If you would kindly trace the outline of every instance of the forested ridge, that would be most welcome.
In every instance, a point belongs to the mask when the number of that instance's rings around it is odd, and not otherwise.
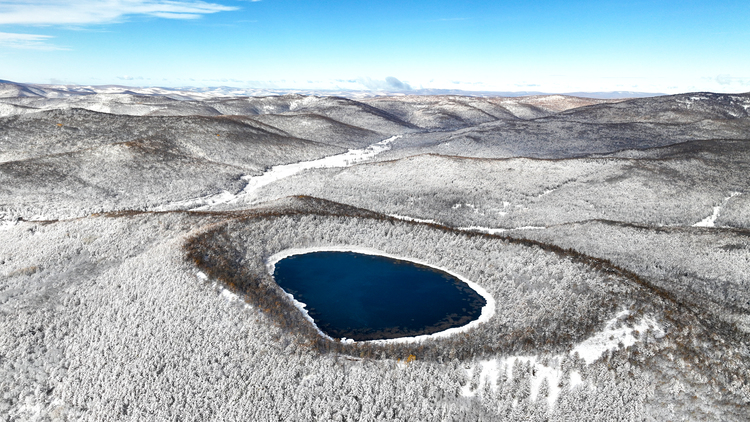
[[[437,96],[378,97],[363,99],[303,95],[197,98],[188,93],[152,94],[70,91],[1,82],[0,112],[0,416],[14,420],[746,420],[750,398],[750,300],[747,275],[750,271],[749,94],[692,93],[650,98],[599,100],[556,95],[512,98]],[[455,273],[485,289],[497,305],[493,317],[461,333],[414,342],[346,342],[324,338],[268,273],[268,258],[289,249],[361,248],[417,261]],[[282,167],[346,153],[345,159],[310,167]],[[256,187],[252,183],[275,168],[284,170]]]

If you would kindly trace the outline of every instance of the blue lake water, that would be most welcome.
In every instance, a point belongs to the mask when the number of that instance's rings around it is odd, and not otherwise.
[[[359,341],[405,337],[429,334],[465,325],[479,317],[486,301],[482,296],[458,278],[437,269],[407,261],[380,256],[348,252],[323,251],[290,256],[276,262],[273,276],[277,283],[297,300],[306,304],[308,313],[321,331],[334,338],[347,338]]]

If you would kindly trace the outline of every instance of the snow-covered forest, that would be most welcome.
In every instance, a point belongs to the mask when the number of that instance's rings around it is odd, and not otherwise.
[[[750,194],[750,95],[692,94],[624,100],[599,100],[560,96],[497,98],[443,96],[374,97],[360,100],[302,95],[262,97],[191,97],[190,92],[103,92],[1,83],[0,98],[0,416],[14,420],[747,420],[750,397]],[[493,317],[463,332],[414,342],[346,342],[324,338],[268,273],[268,258],[291,248],[362,247],[444,268],[482,287],[495,301]]]

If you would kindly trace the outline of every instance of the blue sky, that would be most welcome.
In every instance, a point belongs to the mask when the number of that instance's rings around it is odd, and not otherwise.
[[[246,1],[118,0],[0,0],[0,79],[36,83],[115,84],[139,86],[225,86],[303,89],[459,89],[477,91],[532,91],[555,92],[633,91],[674,93],[691,91],[750,92],[750,1],[653,0],[649,1],[536,1],[514,2],[484,1],[313,1],[279,0]]]

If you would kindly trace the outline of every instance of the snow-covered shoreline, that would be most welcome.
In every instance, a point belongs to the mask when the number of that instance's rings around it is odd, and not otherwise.
[[[371,248],[352,246],[321,246],[323,247],[293,248],[287,249],[277,253],[268,258],[266,262],[266,267],[269,274],[273,275],[275,268],[275,264],[281,260],[290,256],[323,251],[348,252],[354,252],[369,255],[376,255],[414,263],[436,269],[449,274],[464,282],[486,300],[486,304],[482,309],[480,317],[463,326],[452,328],[432,334],[409,337],[404,337],[392,339],[370,340],[362,342],[378,344],[420,342],[429,339],[442,338],[467,331],[482,323],[487,322],[494,315],[496,306],[494,298],[484,288],[462,276],[445,268],[439,267],[421,260],[387,253]],[[332,339],[320,330],[307,312],[305,304],[294,299],[292,295],[287,293],[306,318],[314,325],[317,331],[327,338]],[[345,339],[346,343],[356,343],[352,339]]]

